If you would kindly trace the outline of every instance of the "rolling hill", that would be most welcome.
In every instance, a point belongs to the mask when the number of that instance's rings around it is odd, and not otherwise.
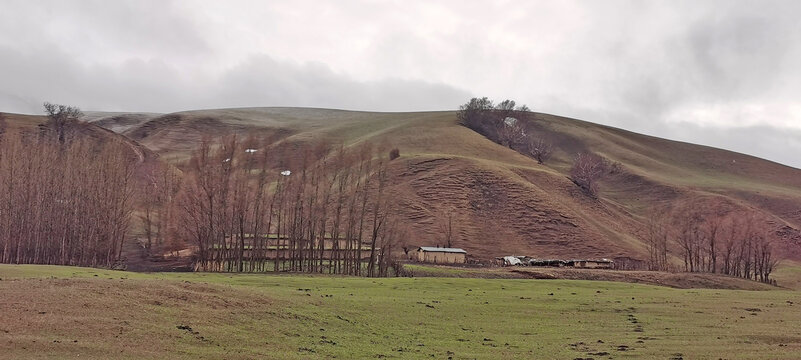
[[[107,128],[92,122],[87,122],[71,128],[79,137],[86,137],[104,141],[117,141],[126,145],[131,150],[129,155],[131,160],[138,164],[136,175],[141,176],[147,171],[145,166],[152,162],[157,161],[158,155],[139,143],[119,134],[114,132],[114,128]],[[0,113],[10,128],[32,129],[46,121],[46,116],[5,113]],[[107,113],[104,117],[108,117]]]
[[[801,260],[801,170],[739,153],[647,136],[593,123],[536,112],[533,121],[535,130],[553,141],[555,150],[551,160],[542,165],[530,158],[500,145],[457,123],[455,112],[378,113],[306,108],[242,108],[192,111],[165,114],[125,113],[87,113],[87,121],[117,132],[153,151],[163,159],[180,167],[203,136],[217,136],[229,133],[275,136],[284,144],[300,143],[320,138],[351,145],[366,141],[385,143],[400,150],[401,157],[391,162],[391,191],[398,202],[397,209],[414,234],[409,245],[443,245],[436,221],[447,213],[453,213],[458,235],[455,245],[464,248],[477,260],[515,254],[543,257],[607,257],[626,256],[642,259],[648,256],[644,241],[648,213],[669,206],[686,205],[715,211],[755,213],[781,241],[781,250],[788,259]],[[596,152],[616,164],[614,172],[601,182],[598,199],[586,196],[567,177],[574,156],[581,151]]]

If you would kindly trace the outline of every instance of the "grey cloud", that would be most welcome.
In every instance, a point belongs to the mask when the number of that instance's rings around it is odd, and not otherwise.
[[[14,94],[16,98],[25,99],[24,104],[16,103],[23,108],[5,108],[4,111],[31,112],[31,107],[44,101],[48,101],[72,104],[88,109],[113,110],[128,110],[132,111],[166,109],[168,104],[187,105],[181,92],[176,90],[182,87],[174,69],[156,61],[151,62],[131,60],[120,66],[84,65],[73,60],[69,55],[55,50],[24,53],[5,48],[0,48],[0,93]],[[38,107],[36,113],[42,109]]]
[[[128,57],[141,57],[148,58],[163,57],[187,60],[210,54],[212,49],[203,36],[202,24],[185,15],[185,4],[169,0],[123,0],[117,1],[93,0],[62,1],[58,0],[12,0],[3,2],[3,10],[0,14],[0,31],[6,36],[0,36],[0,45],[12,45],[18,50],[32,50],[57,49],[80,59],[90,59],[94,62],[116,61]]]
[[[218,76],[182,76],[181,70],[160,61],[130,60],[119,66],[83,65],[73,60],[66,54],[55,51],[47,52],[23,53],[0,47],[0,69],[15,69],[11,71],[0,70],[4,78],[0,85],[0,102],[3,111],[37,113],[43,100],[73,104],[88,110],[168,112],[190,109],[249,106],[293,106],[326,107],[366,110],[399,111],[411,109],[426,110],[447,109],[469,97],[467,92],[442,84],[392,78],[376,81],[356,81],[343,74],[337,74],[321,63],[299,64],[277,61],[266,55],[255,56]]]
[[[552,90],[561,96],[541,96],[534,106],[541,109],[662,137],[720,147],[763,157],[800,167],[801,161],[794,156],[801,148],[801,120],[797,113],[801,91],[801,69],[797,65],[801,60],[801,23],[796,18],[801,8],[801,2],[706,1],[702,2],[671,2],[669,6],[656,2],[640,2],[634,7],[623,6],[619,13],[610,13],[621,9],[620,3],[594,3],[587,7],[600,11],[598,16],[591,17],[584,31],[577,31],[567,44],[591,44],[580,59],[571,59],[552,68],[558,77],[578,79],[570,88],[557,84]]]
[[[220,87],[218,93],[230,104],[241,106],[249,106],[255,103],[259,104],[341,108],[367,110],[400,111],[412,109],[419,110],[438,110],[451,108],[455,104],[459,104],[469,97],[468,93],[450,86],[419,81],[390,78],[379,81],[354,81],[344,75],[335,73],[323,64],[294,64],[277,61],[265,55],[253,57],[243,64],[225,73],[218,83]]]
[[[539,111],[574,117],[664,137],[722,147],[800,166],[790,153],[799,150],[801,123],[801,22],[796,19],[801,10],[801,2],[772,0],[646,1],[528,1],[511,4],[505,1],[405,1],[401,3],[352,1],[320,2],[298,0],[293,2],[193,1],[9,0],[0,13],[0,111],[38,112],[41,100],[69,103],[90,110],[161,111],[240,106],[306,106],[391,111],[453,109],[472,95],[512,98]]]
[[[672,23],[673,28],[645,24],[636,29],[646,41],[632,41],[622,49],[616,42],[610,42],[607,55],[592,60],[608,66],[615,75],[603,81],[603,74],[598,74],[602,81],[595,93],[616,111],[627,110],[646,118],[658,118],[688,103],[707,102],[713,104],[723,102],[761,100],[769,96],[773,99],[789,95],[775,92],[783,77],[801,77],[801,71],[794,64],[801,60],[793,50],[801,39],[801,24],[793,18],[791,9],[766,7],[755,10],[759,3],[734,3],[730,6],[712,6],[702,2],[694,12],[686,3],[678,3],[671,11],[689,14],[686,20]],[[651,7],[650,11],[646,11],[640,16],[658,16],[652,12],[664,10]],[[693,18],[692,13],[701,13]]]

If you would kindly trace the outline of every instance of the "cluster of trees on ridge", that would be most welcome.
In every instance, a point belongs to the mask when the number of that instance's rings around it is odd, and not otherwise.
[[[506,100],[496,103],[486,97],[481,98],[473,98],[458,108],[457,115],[459,123],[502,145],[531,157],[536,160],[539,164],[543,164],[550,159],[554,149],[553,141],[544,133],[538,133],[532,125],[534,116],[530,109],[525,105],[518,106],[514,100]],[[587,194],[593,197],[597,195],[598,189],[597,183],[611,168],[608,161],[601,156],[591,152],[583,152],[576,155],[570,173],[570,179]]]

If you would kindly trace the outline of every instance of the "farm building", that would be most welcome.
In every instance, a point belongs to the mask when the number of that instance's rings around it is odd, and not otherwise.
[[[577,268],[588,268],[611,269],[615,263],[613,261],[606,259],[602,259],[600,260],[572,260],[568,261],[568,266],[571,266],[570,263],[572,263],[572,266]]]
[[[361,243],[361,251],[357,253],[358,247],[357,240],[348,241],[344,239],[334,240],[329,238],[315,240],[313,244],[306,240],[291,240],[284,237],[278,238],[272,235],[265,235],[266,242],[259,244],[252,238],[245,238],[242,255],[245,260],[262,260],[289,259],[297,253],[303,251],[309,252],[311,248],[325,260],[344,259],[346,255],[355,257],[360,256],[362,260],[368,260],[370,256],[371,245],[367,243]],[[239,248],[235,246],[235,238],[229,237],[224,245],[215,244],[205,250],[212,259],[225,259],[231,261],[238,259],[239,253]],[[381,250],[376,247],[376,251]]]
[[[533,266],[538,266],[559,267],[563,267],[568,265],[567,261],[556,259],[530,259],[528,263],[528,265]]]
[[[594,269],[612,269],[616,264],[616,262],[608,259],[593,260],[585,259],[564,260],[558,259],[542,259],[532,258],[525,256],[506,256],[497,258],[505,266],[525,266],[548,267],[568,267]]]
[[[459,263],[466,263],[466,256],[467,252],[465,250],[458,248],[423,247],[419,247],[417,251],[417,260],[422,262],[450,264]]]

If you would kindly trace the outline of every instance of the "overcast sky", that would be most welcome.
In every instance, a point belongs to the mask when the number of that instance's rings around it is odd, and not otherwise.
[[[463,1],[145,1],[72,1],[0,0],[0,111],[38,113],[44,100],[75,105],[87,110],[169,112],[191,109],[251,106],[303,106],[390,111],[437,110],[454,109],[470,97],[511,98],[538,111],[579,118],[654,135],[726,148],[801,167],[801,1]]]

